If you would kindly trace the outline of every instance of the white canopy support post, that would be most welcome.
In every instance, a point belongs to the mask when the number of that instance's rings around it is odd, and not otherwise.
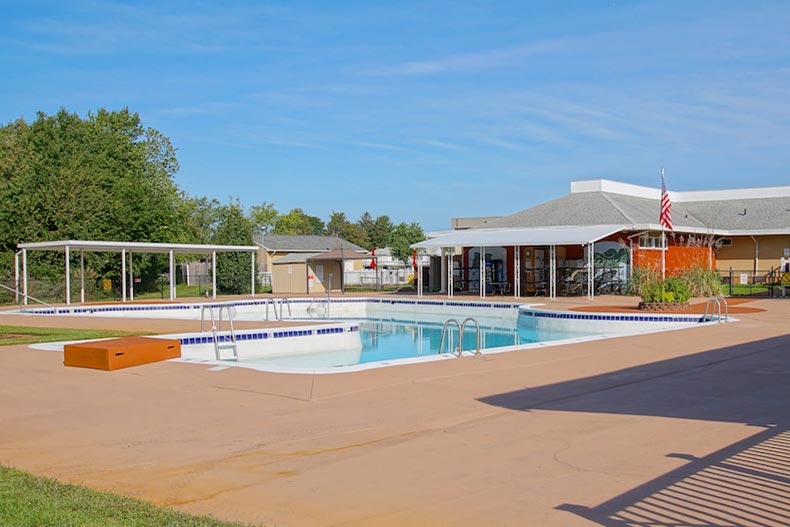
[[[551,245],[550,248],[550,299],[556,299],[557,295],[557,264],[556,249],[556,245]]]
[[[521,248],[518,244],[514,248],[514,296],[518,299],[521,295],[521,265],[520,258]]]
[[[121,253],[122,257],[121,283],[122,299],[121,297],[122,302],[127,302],[127,294],[126,271],[126,249],[122,249]]]
[[[588,246],[588,275],[587,279],[588,299],[594,299],[594,275],[595,271],[594,264],[594,243],[590,243]]]
[[[216,251],[212,251],[212,298],[216,300]]]
[[[28,275],[27,254],[27,250],[23,248],[22,253],[23,279],[23,299],[24,305],[28,305]]]
[[[255,261],[255,252],[251,252],[251,296],[254,297],[255,295],[255,281],[256,276]]]
[[[80,249],[80,303],[85,303],[85,290],[84,269],[84,251]]]
[[[448,298],[452,298],[454,295],[454,265],[453,261],[454,257],[454,248],[450,248],[452,249],[447,249],[447,262],[448,270],[447,277],[448,285],[447,290]]]
[[[169,297],[170,301],[175,300],[175,284],[174,253],[172,249],[169,252],[169,281],[170,293]]]
[[[134,302],[134,285],[133,262],[133,253],[131,250],[129,253],[129,297],[130,301]]]
[[[66,305],[70,305],[70,260],[70,247],[66,244],[65,251],[65,260],[66,282]]]
[[[19,301],[20,277],[20,263],[19,259],[21,251],[17,251],[15,254],[14,280],[15,298],[15,302],[18,303]]]
[[[417,266],[416,270],[417,274],[417,286],[418,290],[417,293],[418,298],[421,298],[423,296],[422,277],[422,267],[421,256],[418,250],[417,257]]]
[[[439,282],[440,288],[439,293],[444,293],[446,290],[448,282],[447,277],[448,269],[447,260],[443,257],[445,253],[445,249],[441,249],[440,252],[440,284]]]
[[[480,247],[479,260],[479,295],[481,298],[485,298],[485,247]]]

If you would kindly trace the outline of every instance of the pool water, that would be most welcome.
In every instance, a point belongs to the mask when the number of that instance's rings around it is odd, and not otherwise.
[[[409,322],[375,319],[367,319],[359,322],[360,337],[362,342],[362,351],[356,355],[338,354],[328,367],[335,367],[429,356],[439,354],[443,324],[434,322],[416,321]],[[481,320],[480,341],[480,349],[486,349],[503,347],[586,336],[587,334],[540,331],[516,326],[516,322],[493,319],[485,322]],[[327,356],[335,356],[325,352],[283,355],[245,361],[252,364],[291,367],[307,367],[318,362],[326,366]],[[464,330],[462,350],[472,352],[476,349],[476,333],[474,324],[467,324]],[[450,353],[457,349],[459,332],[457,326],[450,325],[442,353]],[[316,361],[319,356],[324,360]]]

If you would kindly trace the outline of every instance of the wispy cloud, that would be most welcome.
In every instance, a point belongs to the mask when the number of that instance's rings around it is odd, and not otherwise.
[[[374,76],[420,76],[444,73],[463,73],[502,67],[515,63],[529,57],[554,52],[568,47],[569,41],[556,40],[525,44],[513,47],[483,51],[450,55],[432,60],[403,62],[404,63],[370,69],[364,73]]]

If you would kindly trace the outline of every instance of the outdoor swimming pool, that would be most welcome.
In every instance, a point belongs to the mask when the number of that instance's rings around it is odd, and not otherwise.
[[[360,348],[358,353],[327,355],[325,351],[277,355],[247,360],[251,365],[303,368],[320,364],[324,367],[337,367],[431,357],[439,356],[443,329],[443,324],[429,321],[398,321],[379,319],[358,320]],[[480,319],[479,349],[490,351],[496,348],[502,348],[534,343],[590,336],[587,334],[542,330],[519,327],[513,322],[500,319]],[[468,355],[476,352],[478,335],[473,324],[469,323],[465,326],[461,351]],[[456,353],[459,346],[459,327],[453,324],[448,326],[442,353]],[[330,365],[327,359],[334,356],[335,363]]]
[[[540,309],[539,305],[521,305],[508,303],[376,298],[317,299],[297,298],[287,302],[270,299],[215,303],[75,307],[59,310],[58,314],[90,316],[191,319],[196,321],[196,332],[165,336],[180,339],[182,346],[182,361],[214,365],[218,367],[245,367],[263,370],[299,373],[333,373],[434,360],[455,359],[459,335],[458,326],[471,316],[480,326],[480,348],[484,354],[695,326],[705,321],[700,315],[667,315],[571,312]],[[217,343],[225,345],[218,360],[210,324],[199,332],[201,316],[206,317],[212,308],[217,312],[231,312],[235,321],[297,321],[304,325],[235,330],[235,353],[227,351],[231,336],[226,320],[217,333]],[[471,355],[477,348],[476,323],[470,322],[465,325],[461,356]],[[441,347],[443,325],[452,318],[457,322],[449,323],[445,345]],[[31,312],[54,314],[42,309]]]

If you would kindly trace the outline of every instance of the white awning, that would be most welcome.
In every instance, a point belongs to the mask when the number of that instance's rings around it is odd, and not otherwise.
[[[524,228],[494,229],[476,229],[457,231],[421,242],[410,246],[416,249],[430,249],[448,247],[485,247],[508,246],[540,246],[585,245],[602,239],[629,228],[625,225],[594,225],[590,226],[567,226]]]
[[[67,248],[92,252],[120,252],[124,250],[145,253],[167,253],[171,252],[184,254],[210,254],[214,252],[257,252],[259,246],[213,245],[191,244],[159,243],[77,240],[53,241],[25,243],[18,244],[18,249],[56,250],[63,251]]]

